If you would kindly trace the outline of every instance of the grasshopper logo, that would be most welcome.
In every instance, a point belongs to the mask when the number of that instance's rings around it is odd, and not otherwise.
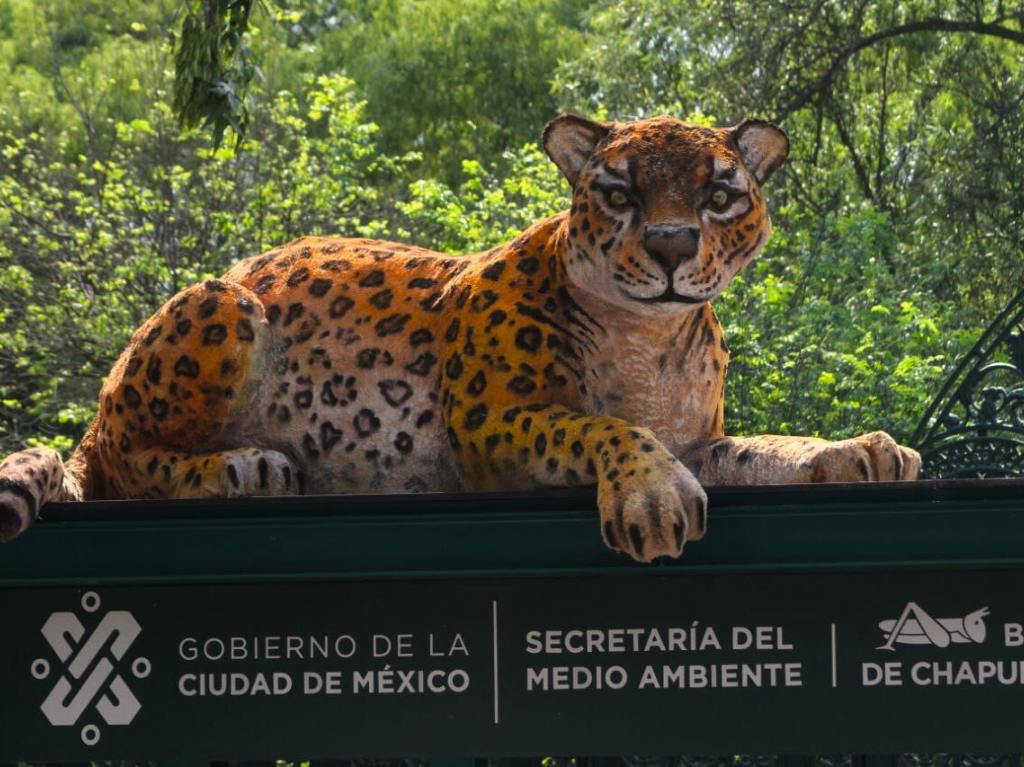
[[[93,707],[108,726],[129,725],[141,709],[141,704],[114,666],[123,659],[141,632],[141,628],[131,613],[126,611],[109,611],[102,616],[89,634],[74,612],[53,612],[40,630],[64,669],[39,708],[53,726],[75,726],[86,711]],[[41,680],[50,676],[50,661],[39,657],[30,665],[33,678]],[[99,742],[100,732],[98,725],[90,723],[81,728],[81,739],[87,746]],[[146,678],[152,669],[147,658],[139,657],[131,663],[131,673],[138,678]],[[100,597],[94,592],[87,592],[82,597],[81,604],[86,613],[94,613],[100,608]]]
[[[876,649],[894,651],[894,644],[906,644],[929,645],[945,648],[954,643],[984,643],[987,632],[984,619],[989,613],[988,607],[984,607],[959,618],[934,618],[912,600],[906,605],[899,618],[880,621],[879,626],[887,640]]]

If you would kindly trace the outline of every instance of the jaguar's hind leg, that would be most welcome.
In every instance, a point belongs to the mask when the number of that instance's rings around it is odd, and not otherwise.
[[[245,425],[254,411],[253,404],[262,388],[273,384],[273,370],[282,362],[258,297],[240,284],[214,279],[181,291],[140,327],[103,386],[97,425],[97,462],[104,477],[106,498],[189,497],[294,491],[297,478],[287,458],[280,453],[256,449],[262,438],[259,425]]]
[[[143,489],[140,494],[150,497],[189,498],[295,494],[302,492],[304,478],[285,455],[277,451],[254,448],[246,448],[196,454],[153,447],[133,455],[128,462],[128,470],[134,477],[136,487]]]

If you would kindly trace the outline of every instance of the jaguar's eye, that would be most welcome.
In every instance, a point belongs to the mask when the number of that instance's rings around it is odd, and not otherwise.
[[[719,208],[725,207],[729,200],[729,195],[724,189],[717,189],[711,196],[710,200],[713,205]]]
[[[627,194],[619,190],[613,190],[608,195],[608,200],[610,204],[616,207],[625,207],[629,202],[629,198]]]

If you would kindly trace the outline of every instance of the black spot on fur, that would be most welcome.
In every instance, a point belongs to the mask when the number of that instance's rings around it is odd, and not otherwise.
[[[507,313],[500,309],[495,310],[489,315],[486,329],[490,330],[504,322],[507,318]]]
[[[486,388],[487,383],[485,374],[481,369],[473,377],[467,386],[467,392],[472,395],[477,396],[481,394]]]
[[[533,325],[518,328],[515,335],[515,346],[528,352],[535,353],[541,347],[543,340],[543,335],[540,329]]]
[[[312,390],[306,389],[301,391],[296,392],[293,397],[293,401],[297,409],[305,410],[312,406],[313,394]]]
[[[463,364],[459,354],[455,353],[447,362],[445,368],[446,375],[453,380],[458,379],[461,375],[463,371]]]
[[[125,405],[132,409],[137,409],[141,404],[141,396],[135,388],[129,384],[130,385],[125,385],[123,392]]]
[[[450,342],[455,341],[458,336],[460,325],[460,321],[458,317],[452,319],[445,333],[445,339]]]
[[[482,271],[482,276],[487,279],[496,281],[500,278],[505,268],[505,261],[497,261],[490,265]]]
[[[287,285],[291,287],[297,286],[309,279],[310,273],[308,268],[302,267],[292,272],[287,281]]]
[[[477,312],[483,312],[490,308],[498,299],[498,294],[491,290],[485,290],[480,293],[474,295],[471,304],[472,311]]]
[[[329,306],[328,311],[330,317],[336,319],[343,317],[354,305],[354,301],[350,298],[343,295],[339,295],[333,299]]]
[[[383,271],[379,269],[375,269],[369,272],[358,281],[358,285],[361,287],[374,287],[382,285],[386,279]]]
[[[433,341],[434,337],[430,330],[426,328],[419,328],[412,333],[410,337],[410,344],[414,347],[425,343],[429,343]]]
[[[236,337],[241,341],[252,341],[254,338],[254,331],[251,322],[248,318],[240,318],[236,324]]]
[[[155,385],[159,384],[161,380],[161,375],[162,359],[155,354],[151,354],[147,366],[146,377],[149,382]]]
[[[372,295],[369,302],[378,309],[383,310],[390,307],[393,297],[393,293],[390,288],[386,288]]]
[[[533,275],[539,270],[540,264],[538,259],[532,256],[528,256],[519,259],[516,265],[518,271],[526,275]]]
[[[378,321],[375,326],[375,330],[378,335],[382,337],[401,332],[412,315],[406,314],[395,314]]]
[[[365,369],[369,369],[373,367],[381,351],[379,348],[367,348],[360,351],[357,355],[357,367]]]
[[[312,434],[306,433],[303,438],[302,443],[305,454],[309,457],[312,458],[319,456],[319,450],[315,439]]]
[[[469,431],[474,431],[480,427],[486,420],[488,413],[487,405],[483,403],[479,403],[467,412],[464,421],[465,428]]]
[[[563,387],[568,383],[568,379],[564,376],[558,373],[553,363],[549,363],[543,370],[544,377],[548,384],[559,388]]]
[[[275,282],[276,277],[273,275],[265,275],[256,282],[253,287],[253,292],[259,295],[264,295],[271,290]]]
[[[333,280],[322,278],[317,278],[311,282],[308,288],[308,292],[315,297],[323,297],[330,289],[333,285]]]
[[[413,394],[413,389],[407,382],[400,380],[387,380],[377,383],[382,395],[389,405],[394,407],[398,407],[405,403]]]
[[[430,352],[423,352],[412,362],[404,366],[405,370],[411,373],[422,376],[427,376],[437,361],[437,357]]]
[[[333,424],[327,421],[322,421],[320,427],[320,444],[325,454],[329,453],[334,446],[342,439],[343,431],[334,427]]]
[[[158,421],[163,420],[167,416],[169,408],[168,402],[160,398],[153,398],[149,403],[149,410],[153,418]]]
[[[178,335],[183,337],[188,334],[190,330],[192,325],[191,321],[187,319],[183,319],[176,324],[176,331]]]
[[[405,455],[410,453],[413,448],[413,440],[411,436],[405,432],[399,432],[394,441],[394,446],[399,453]]]
[[[186,355],[182,355],[175,364],[174,369],[174,374],[194,379],[198,377],[200,370],[199,363],[194,359]]]
[[[207,325],[203,330],[202,337],[202,345],[211,346],[221,345],[227,336],[227,330],[225,325],[220,323]]]
[[[373,434],[379,430],[381,424],[380,420],[373,411],[367,408],[362,408],[353,419],[353,424],[359,437],[364,438]]]
[[[507,388],[511,391],[517,394],[523,395],[531,393],[536,390],[537,386],[536,382],[530,377],[520,375],[513,378],[508,383]]]
[[[435,291],[425,298],[421,300],[419,304],[422,310],[431,313],[438,313],[442,311],[444,307],[444,303],[442,299],[442,293],[439,291]]]
[[[200,319],[207,319],[215,313],[219,305],[218,298],[211,296],[200,302],[198,309],[198,315]]]
[[[305,311],[305,307],[299,302],[296,302],[289,305],[283,324],[285,326],[290,325],[293,321],[302,317]]]
[[[435,279],[426,277],[418,277],[411,279],[408,283],[408,287],[415,289],[425,289],[434,287],[437,283]]]
[[[433,420],[434,415],[432,411],[427,410],[420,413],[416,420],[415,424],[418,429],[429,423]]]
[[[537,456],[542,456],[545,452],[547,448],[547,438],[544,432],[540,432],[535,439],[534,448]]]

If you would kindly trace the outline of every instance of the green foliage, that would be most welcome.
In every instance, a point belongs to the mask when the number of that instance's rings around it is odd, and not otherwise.
[[[255,0],[192,0],[184,16],[176,46],[173,108],[183,127],[208,126],[212,128],[215,147],[219,146],[225,131],[230,125],[240,143],[244,139],[250,119],[247,91],[258,71],[252,60],[251,51],[245,41]]]
[[[566,208],[569,203],[569,191],[562,177],[544,153],[535,145],[528,145],[519,150],[505,153],[501,167],[485,167],[476,161],[464,161],[462,168],[464,180],[456,190],[439,181],[430,179],[413,182],[410,187],[411,199],[397,205],[419,237],[436,249],[457,252],[482,251],[511,239],[527,227]]]
[[[5,449],[38,435],[66,448],[91,417],[102,378],[134,328],[175,292],[192,283],[223,272],[233,261],[303,234],[332,233],[368,236],[384,228],[380,218],[391,202],[380,190],[390,185],[404,162],[379,155],[374,146],[375,127],[362,118],[362,104],[354,99],[350,80],[323,76],[307,83],[305,104],[286,92],[278,95],[239,151],[209,148],[178,132],[169,104],[158,100],[145,117],[116,125],[117,142],[107,160],[90,162],[82,155],[66,161],[54,159],[40,133],[0,133],[0,320],[0,442]]]
[[[721,125],[754,115],[780,119],[792,139],[791,162],[768,183],[776,231],[766,251],[716,304],[734,354],[727,389],[727,427],[734,433],[781,432],[842,436],[882,427],[905,439],[945,374],[1024,279],[1024,41],[1024,3],[942,0],[760,3],[753,0],[498,0],[123,0],[0,0],[0,455],[30,443],[69,449],[93,413],[100,382],[131,331],[171,294],[241,258],[305,233],[386,236],[453,252],[487,249],[568,204],[566,185],[534,143],[545,121],[563,107],[610,119],[666,112]],[[241,141],[218,149],[216,137],[229,127]]]
[[[319,38],[320,67],[345,69],[357,82],[368,103],[368,116],[381,126],[381,146],[387,151],[421,150],[423,157],[423,172],[456,180],[464,158],[495,160],[506,149],[537,139],[544,124],[559,108],[548,83],[560,59],[570,56],[580,43],[580,16],[587,3],[582,0],[361,0],[350,5],[350,23],[342,22]]]

